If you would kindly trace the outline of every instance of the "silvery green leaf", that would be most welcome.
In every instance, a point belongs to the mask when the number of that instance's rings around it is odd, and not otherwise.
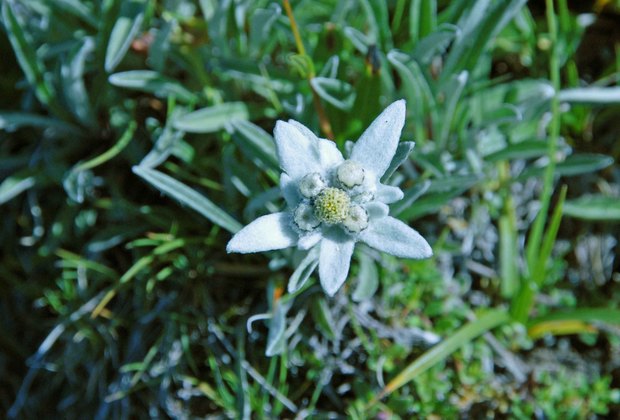
[[[585,220],[616,221],[620,221],[620,197],[616,197],[599,195],[591,195],[589,196],[583,196],[577,199],[566,201],[563,206],[563,215]]]
[[[611,87],[594,87],[574,88],[561,90],[558,95],[559,100],[565,102],[599,104],[609,104],[620,103],[620,87],[616,86]]]
[[[13,131],[23,127],[49,128],[76,136],[80,135],[80,130],[75,126],[58,119],[48,117],[34,114],[19,112],[0,112],[0,130]]]
[[[95,48],[95,40],[91,37],[85,37],[81,45],[78,44],[69,54],[67,59],[61,66],[62,83],[64,92],[65,99],[71,109],[72,113],[85,125],[92,125],[94,122],[89,96],[84,82],[85,72],[85,65],[88,58],[93,52]]]
[[[361,253],[359,260],[360,265],[358,277],[358,282],[352,296],[352,299],[357,302],[369,299],[375,294],[379,284],[379,275],[377,267],[373,260],[368,256]]]
[[[357,29],[352,27],[345,27],[344,31],[344,35],[349,39],[357,50],[364,55],[366,55],[368,51],[368,46],[373,43],[369,38],[369,37],[364,34]]]
[[[338,79],[322,77],[315,77],[310,80],[310,82],[313,88],[320,97],[335,107],[342,110],[347,111],[351,109],[355,101],[355,91],[351,85]]]
[[[276,300],[273,304],[273,314],[269,323],[269,330],[266,349],[266,356],[271,357],[282,353],[286,347],[286,315],[289,305],[281,301],[283,300]]]
[[[122,2],[120,13],[114,25],[108,41],[105,59],[105,71],[112,72],[122,60],[129,49],[132,42],[140,30],[147,4],[145,0],[127,0]]]
[[[340,60],[337,55],[332,55],[327,61],[321,70],[319,76],[333,79],[337,78],[338,69]]]
[[[288,292],[292,294],[302,289],[305,284],[318,265],[319,261],[319,251],[318,247],[314,247],[309,251],[305,257],[299,264],[289,279],[288,286]]]
[[[412,53],[412,57],[420,63],[429,64],[435,56],[443,54],[453,40],[459,36],[460,30],[457,26],[445,23],[440,25],[430,34],[419,41],[416,45]]]
[[[256,10],[251,18],[250,29],[250,47],[252,51],[258,53],[261,47],[269,38],[269,36],[274,24],[281,15],[281,8],[279,4],[275,3],[271,3],[267,8],[261,8]]]
[[[227,230],[234,233],[241,229],[241,225],[227,213],[220,208],[201,194],[191,188],[169,176],[156,170],[140,166],[133,166],[133,172],[148,182],[163,193],[177,200],[181,203],[195,210],[214,223]]]
[[[152,68],[161,73],[165,70],[165,66],[170,50],[170,37],[173,29],[177,27],[177,23],[175,19],[164,20],[160,28],[156,32],[153,42],[149,49],[149,61],[151,64]]]
[[[0,205],[4,204],[23,192],[27,190],[35,185],[35,178],[31,176],[22,178],[15,176],[11,176],[2,181],[0,185]]]
[[[153,148],[140,162],[140,166],[145,167],[153,168],[158,166],[166,160],[171,155],[183,136],[185,132],[174,130],[170,125],[166,125],[157,139]]]
[[[131,70],[110,75],[108,80],[114,86],[151,93],[160,98],[166,98],[173,95],[179,102],[188,102],[192,103],[197,101],[197,96],[181,85],[176,81],[163,76],[157,72],[148,70]]]
[[[398,144],[396,151],[393,158],[389,165],[387,170],[381,178],[383,182],[389,178],[398,168],[402,163],[406,161],[409,155],[415,146],[415,142],[409,141],[405,141]]]
[[[266,168],[277,170],[279,166],[273,137],[260,127],[249,121],[243,120],[235,120],[231,122],[233,139],[239,144],[241,150],[251,158],[257,158],[264,164]]]
[[[318,328],[321,329],[326,336],[332,339],[336,338],[336,333],[334,329],[335,322],[325,299],[321,297],[318,297],[312,300],[312,314]]]
[[[226,127],[235,120],[247,120],[249,116],[247,108],[245,104],[241,102],[228,102],[200,109],[178,117],[174,122],[174,127],[179,130],[192,133],[208,133],[218,131]]]
[[[401,214],[405,210],[409,208],[412,204],[428,190],[431,185],[431,181],[425,180],[404,191],[404,196],[403,200],[393,205],[391,210],[392,214],[397,215]]]

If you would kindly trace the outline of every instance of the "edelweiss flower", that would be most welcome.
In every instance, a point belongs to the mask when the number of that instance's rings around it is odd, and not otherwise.
[[[395,154],[405,119],[405,100],[400,100],[390,105],[373,122],[354,145],[349,159],[345,160],[333,141],[318,138],[304,125],[292,120],[277,122],[274,133],[277,153],[283,172],[280,181],[281,190],[288,206],[287,210],[260,217],[234,235],[226,247],[228,252],[250,253],[281,249],[294,246],[304,250],[319,246],[319,275],[321,286],[332,297],[346,280],[355,243],[361,241],[378,250],[403,258],[429,258],[432,254],[431,247],[421,235],[404,223],[388,215],[389,209],[387,205],[403,198],[403,192],[397,187],[381,184],[380,179],[388,168]]]

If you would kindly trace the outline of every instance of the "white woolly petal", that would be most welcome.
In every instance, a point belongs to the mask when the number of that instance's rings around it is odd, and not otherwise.
[[[375,196],[376,200],[380,201],[387,204],[390,204],[400,200],[404,197],[404,193],[400,188],[382,184],[378,184]]]
[[[385,173],[395,153],[405,121],[406,109],[404,100],[400,100],[393,103],[384,110],[371,124],[365,131],[353,147],[352,153],[350,158],[358,162],[371,171],[379,178]]]
[[[342,154],[339,150],[334,142],[330,140],[320,139],[318,144],[320,157],[321,166],[325,169],[323,170],[328,170],[338,165],[344,161]]]
[[[377,201],[372,202],[368,203],[364,206],[367,212],[369,217],[371,220],[383,218],[388,215],[389,211],[389,207],[385,204],[381,202]]]
[[[321,240],[322,236],[320,232],[316,232],[307,234],[300,237],[297,244],[298,248],[302,250],[307,250],[311,248],[315,245]]]
[[[283,121],[277,121],[274,131],[276,150],[281,168],[294,180],[298,179],[311,172],[320,172],[321,166],[316,136],[308,137],[295,126]]]
[[[255,220],[234,235],[227,245],[227,252],[247,253],[260,252],[281,249],[293,246],[298,242],[298,234],[291,228],[290,215],[287,213],[281,212],[263,216]]]
[[[301,123],[295,120],[289,118],[288,123],[292,125],[296,128],[306,137],[312,141],[316,143],[320,139],[311,130]]]
[[[281,192],[283,196],[289,207],[293,208],[301,201],[301,197],[298,190],[296,183],[292,180],[290,176],[283,172],[280,177],[280,186]]]
[[[319,271],[320,282],[324,290],[329,296],[333,296],[340,288],[346,279],[348,275],[352,253],[354,248],[355,242],[343,234],[342,237],[337,236],[331,237],[323,237],[320,244]]]
[[[376,249],[399,257],[419,259],[431,257],[433,253],[431,247],[421,235],[409,226],[399,220],[388,216],[382,219],[374,220],[367,229],[361,232],[359,237],[361,241]]]

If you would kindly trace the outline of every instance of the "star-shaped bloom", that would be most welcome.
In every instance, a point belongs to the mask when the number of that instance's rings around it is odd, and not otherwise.
[[[226,247],[228,252],[250,253],[282,249],[296,246],[304,251],[318,245],[320,283],[327,294],[333,296],[346,280],[355,244],[360,241],[376,249],[399,257],[419,259],[431,257],[432,249],[421,235],[404,223],[388,215],[390,204],[403,198],[403,192],[397,187],[382,184],[380,180],[388,168],[395,154],[405,119],[405,100],[399,100],[387,107],[372,123],[353,146],[349,159],[345,159],[333,141],[319,138],[305,126],[296,121],[277,121],[274,132],[277,154],[282,170],[280,187],[287,204],[287,210],[260,217],[235,234]]]

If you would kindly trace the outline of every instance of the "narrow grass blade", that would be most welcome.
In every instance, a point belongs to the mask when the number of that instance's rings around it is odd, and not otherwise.
[[[234,219],[227,213],[205,197],[196,191],[182,183],[163,173],[156,170],[134,165],[133,172],[148,182],[163,193],[177,200],[182,204],[186,205],[196,211],[217,225],[227,230],[232,233],[235,233],[241,229],[241,224]]]
[[[547,264],[550,258],[562,218],[562,211],[567,191],[566,184],[561,189],[559,198],[550,220],[550,223],[544,236],[538,259],[534,268],[532,275],[539,286],[542,286],[545,278],[545,273]]]
[[[500,217],[499,224],[500,241],[499,246],[500,269],[501,279],[501,293],[503,297],[511,298],[517,291],[519,286],[518,267],[518,262],[516,257],[518,256],[518,244],[515,209],[513,201],[509,190],[507,195],[504,199],[504,209],[503,213]]]
[[[503,324],[510,320],[509,314],[501,310],[493,310],[488,312],[476,320],[469,323],[464,326],[445,340],[424,353],[387,384],[386,386],[371,403],[371,405],[387,395],[411,381],[448,357],[458,349],[486,332]]]
[[[612,308],[578,308],[570,310],[554,312],[531,320],[528,324],[528,334],[533,338],[539,338],[547,334],[559,335],[598,332],[596,324],[600,323],[614,325],[620,325],[620,310]]]

